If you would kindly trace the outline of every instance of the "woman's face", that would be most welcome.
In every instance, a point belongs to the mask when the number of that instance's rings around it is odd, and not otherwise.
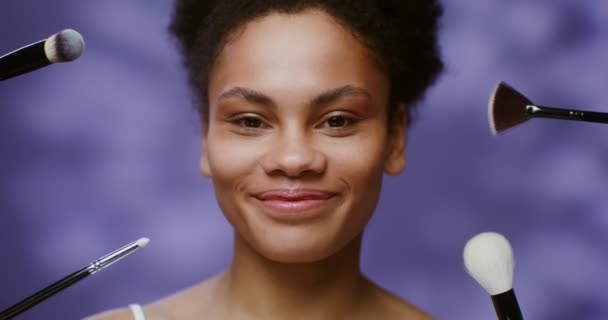
[[[274,13],[247,24],[232,36],[216,60],[209,79],[209,122],[203,135],[202,173],[212,178],[219,205],[242,239],[263,256],[278,262],[308,262],[320,260],[335,253],[361,233],[377,204],[383,173],[398,174],[403,168],[405,119],[399,115],[394,121],[394,128],[389,135],[387,119],[388,83],[386,76],[369,55],[367,49],[352,35],[322,11],[310,10],[290,15]]]

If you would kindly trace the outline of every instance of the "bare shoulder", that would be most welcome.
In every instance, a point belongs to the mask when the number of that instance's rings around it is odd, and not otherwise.
[[[374,300],[377,307],[376,315],[381,315],[381,319],[389,319],[428,320],[433,320],[434,318],[414,305],[406,301],[385,289],[374,284]]]
[[[146,307],[152,315],[157,315],[169,319],[193,319],[202,317],[207,318],[212,318],[214,312],[218,306],[217,296],[220,291],[218,284],[218,280],[223,276],[220,274],[212,278],[173,294],[151,304]]]
[[[143,311],[147,320],[167,320],[172,319],[195,318],[202,308],[202,310],[211,309],[213,303],[212,299],[215,295],[217,288],[216,282],[220,275],[215,277],[201,283],[172,294],[159,300],[143,306]],[[81,319],[84,320],[134,320],[134,315],[130,308],[121,308],[107,311]]]
[[[119,309],[115,309],[107,311],[94,315],[85,318],[82,320],[133,320],[133,314],[130,309],[126,308],[123,308]]]
[[[103,312],[83,319],[84,320],[134,320],[135,318],[133,311],[129,308],[122,308],[120,309],[115,309]],[[149,306],[141,306],[144,313],[146,320],[168,320],[172,318],[161,309],[160,309],[153,304]]]

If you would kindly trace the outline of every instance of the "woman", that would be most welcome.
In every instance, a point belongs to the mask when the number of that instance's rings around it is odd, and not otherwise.
[[[396,1],[177,1],[171,29],[179,40],[194,90],[198,96],[202,125],[202,155],[200,166],[202,173],[212,179],[218,203],[235,230],[234,256],[228,269],[211,279],[144,307],[109,311],[90,319],[430,319],[429,315],[371,282],[360,272],[359,261],[362,233],[376,206],[384,173],[395,175],[403,170],[405,162],[405,135],[411,108],[441,71],[436,42],[436,24],[442,10],[434,0]]]

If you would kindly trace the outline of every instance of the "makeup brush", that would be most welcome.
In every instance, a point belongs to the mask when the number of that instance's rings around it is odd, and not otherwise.
[[[140,239],[116,250],[96,260],[87,266],[61,279],[10,307],[0,312],[0,320],[8,320],[13,318],[24,312],[57,293],[85,278],[107,267],[148,244],[149,238],[140,238]]]
[[[597,112],[569,109],[565,109],[536,105],[530,100],[522,94],[504,82],[499,82],[493,92],[490,99],[488,113],[490,125],[493,134],[497,134],[527,121],[533,118],[547,118],[602,123],[608,123],[608,113]]]
[[[469,240],[464,247],[463,255],[465,267],[470,276],[474,278],[490,295],[497,315],[499,320],[523,320],[522,316],[513,288],[513,282],[514,260],[511,246],[506,238],[498,233],[490,232],[485,232],[477,235]]]
[[[49,65],[51,64],[71,61],[77,59],[81,54],[84,48],[84,41],[81,35],[77,31],[70,29],[65,29],[45,39],[18,49],[0,57],[0,81],[24,74]]]

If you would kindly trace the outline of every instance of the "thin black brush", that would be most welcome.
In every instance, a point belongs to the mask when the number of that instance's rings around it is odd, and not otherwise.
[[[0,320],[7,320],[12,319],[59,292],[87,277],[114,263],[140,248],[145,246],[149,242],[149,238],[142,238],[116,250],[109,254],[104,256],[85,267],[71,274],[48,286],[25,299],[6,309],[0,312]]]

